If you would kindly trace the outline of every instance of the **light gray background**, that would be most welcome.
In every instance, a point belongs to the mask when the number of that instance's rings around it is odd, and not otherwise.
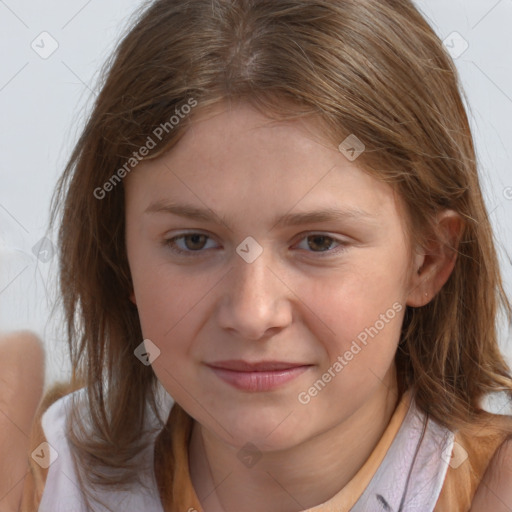
[[[58,312],[50,317],[56,294],[56,258],[51,259],[51,247],[38,252],[32,250],[45,235],[54,240],[54,235],[46,233],[50,198],[57,178],[64,166],[94,98],[99,70],[124,30],[133,11],[141,5],[140,0],[53,0],[40,3],[28,0],[0,0],[0,42],[1,46],[0,89],[0,331],[29,328],[44,338],[47,350],[47,386],[57,379],[66,379],[69,371],[62,325]],[[512,293],[512,267],[508,254],[512,253],[512,59],[509,52],[512,47],[512,0],[422,0],[416,2],[440,37],[460,52],[465,42],[452,32],[457,32],[469,45],[468,49],[455,59],[470,106],[470,114],[479,160],[484,191],[499,245],[507,292]],[[508,344],[509,332],[504,326],[502,330],[502,345],[507,355],[512,354]],[[52,44],[59,47],[47,58],[41,58],[52,49]]]

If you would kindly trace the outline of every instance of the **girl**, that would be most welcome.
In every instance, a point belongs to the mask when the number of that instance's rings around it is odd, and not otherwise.
[[[471,132],[461,98],[456,69],[437,36],[409,0],[156,0],[144,10],[113,56],[92,114],[59,184],[61,287],[73,367],[73,382],[44,399],[32,432],[31,473],[25,483],[22,510],[59,511],[107,510],[160,512],[199,511],[428,511],[509,510],[509,482],[511,418],[487,413],[481,403],[487,393],[512,390],[512,379],[497,345],[496,320],[500,307],[510,320],[511,308],[504,294],[490,227],[480,189]]]

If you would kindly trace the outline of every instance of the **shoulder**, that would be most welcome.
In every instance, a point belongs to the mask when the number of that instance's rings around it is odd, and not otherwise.
[[[145,510],[149,512],[162,511],[156,499],[153,462],[154,452],[154,439],[141,451],[137,460],[138,473],[136,482],[125,482],[120,486],[106,486],[88,481],[86,476],[91,473],[91,468],[83,466],[79,460],[79,467],[75,466],[74,446],[68,437],[69,420],[73,419],[71,415],[74,411],[84,421],[79,429],[79,437],[84,440],[92,434],[90,418],[88,414],[87,393],[85,387],[78,387],[65,383],[59,383],[47,392],[36,415],[31,435],[29,456],[30,472],[25,482],[21,512],[56,512],[73,510],[80,511],[91,510],[86,502],[91,499],[103,504],[109,504],[112,510],[118,510],[119,503],[123,502],[123,510]],[[158,425],[148,418],[148,437],[157,435]],[[102,476],[110,476],[112,468],[101,467]],[[48,463],[43,467],[35,460],[38,454]],[[114,479],[118,478],[118,472],[112,467]],[[140,486],[151,489],[149,493]]]
[[[472,504],[471,512],[486,512],[491,509],[494,512],[509,512],[512,508],[512,437],[508,437],[498,448],[495,452],[481,481]]]
[[[45,354],[42,342],[36,335],[27,330],[0,335],[0,352],[2,356],[0,360],[0,452],[4,461],[8,460],[9,464],[0,464],[0,493],[2,510],[18,510],[23,479],[28,469],[26,454],[28,447],[28,440],[35,412],[43,394],[44,380]]]
[[[488,413],[482,416],[481,420],[465,427],[455,432],[452,452],[447,461],[448,465],[442,489],[435,511],[462,510],[476,512],[487,512],[491,510],[495,512],[505,511],[510,512],[510,508],[489,508],[489,500],[492,493],[489,488],[490,482],[499,490],[496,486],[496,475],[500,473],[499,467],[506,458],[510,461],[509,435],[512,431],[512,417],[497,415]],[[508,482],[505,477],[502,482]]]
[[[12,333],[0,335],[0,349],[2,356],[0,363],[0,404],[9,407],[16,406],[21,409],[25,406],[25,409],[31,409],[31,411],[25,411],[25,417],[29,413],[29,418],[23,417],[21,424],[30,423],[33,414],[42,395],[44,383],[45,354],[42,342],[36,335],[28,331],[20,331]],[[20,401],[20,393],[24,399]]]
[[[0,360],[0,408],[4,415],[0,415],[0,421],[3,427],[4,422],[8,426],[9,422],[14,424],[26,435],[28,434],[34,415],[42,396],[44,386],[45,354],[42,342],[36,335],[27,330],[8,334],[0,335],[0,349],[2,356]],[[4,433],[4,427],[0,430]],[[3,439],[8,437],[3,435]]]
[[[38,510],[43,494],[49,472],[48,465],[44,464],[39,464],[32,455],[35,451],[36,456],[40,453],[43,459],[49,455],[45,452],[47,440],[43,426],[43,417],[50,407],[58,401],[75,390],[71,384],[66,382],[58,382],[51,387],[45,394],[36,412],[30,433],[28,454],[27,452],[29,470],[25,479],[22,494],[20,512],[34,512]]]

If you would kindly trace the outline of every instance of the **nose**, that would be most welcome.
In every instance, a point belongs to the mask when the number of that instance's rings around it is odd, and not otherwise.
[[[242,339],[253,340],[260,340],[278,332],[290,324],[292,320],[292,304],[290,300],[292,293],[276,269],[266,256],[266,250],[251,264],[236,255],[234,259],[234,266],[228,274],[222,286],[222,293],[218,311],[218,321],[221,328],[234,332]]]

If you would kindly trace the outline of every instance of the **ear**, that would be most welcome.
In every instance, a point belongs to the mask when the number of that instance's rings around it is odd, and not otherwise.
[[[132,290],[129,297],[131,302],[135,305],[137,305],[135,295],[133,290]]]
[[[463,231],[464,223],[460,215],[452,210],[444,210],[438,214],[435,232],[431,236],[425,247],[418,247],[414,255],[413,266],[409,282],[409,292],[406,304],[413,307],[420,307],[426,305],[441,289],[448,279],[455,265],[458,246]]]

